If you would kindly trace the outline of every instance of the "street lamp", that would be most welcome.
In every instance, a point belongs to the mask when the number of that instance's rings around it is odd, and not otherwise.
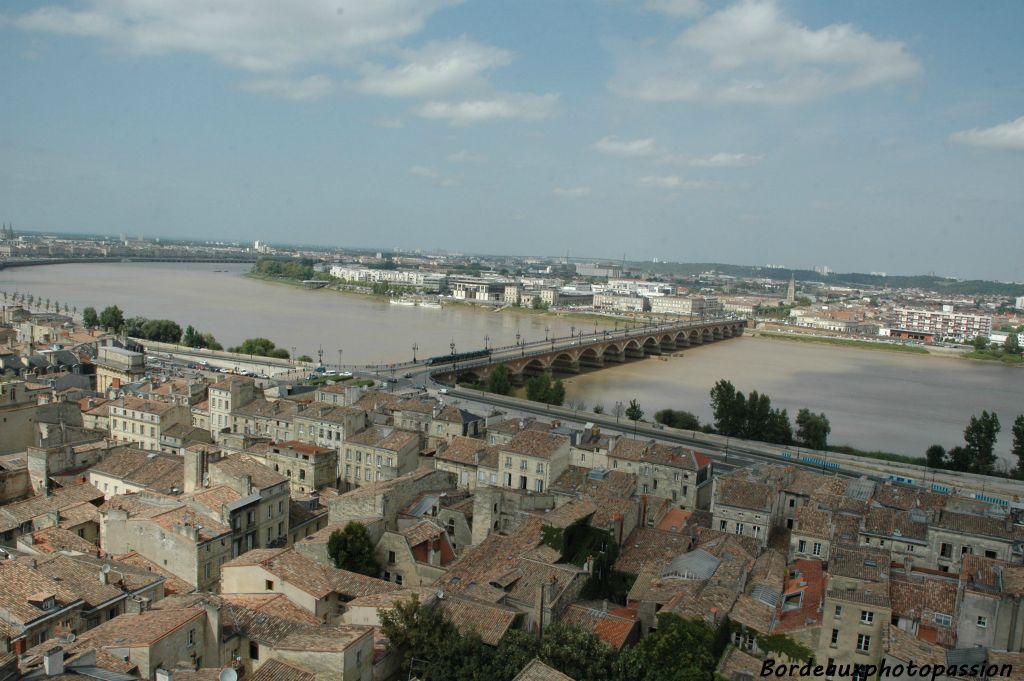
[[[412,346],[413,358],[413,364],[417,363],[416,355],[418,348],[418,344],[414,342]]]
[[[342,356],[343,352],[340,348],[337,350],[338,354],[338,367],[340,373],[342,366]]]
[[[545,340],[546,342],[549,338],[549,334],[550,330],[549,326],[545,326]]]
[[[517,328],[517,331],[515,335],[516,339],[516,345],[519,345],[521,336],[520,332]]]
[[[489,342],[490,338],[488,333],[484,338],[485,342],[485,350],[489,349]]]
[[[572,327],[571,325],[571,331],[570,336],[573,337],[575,336],[575,328],[577,328],[573,325]]]

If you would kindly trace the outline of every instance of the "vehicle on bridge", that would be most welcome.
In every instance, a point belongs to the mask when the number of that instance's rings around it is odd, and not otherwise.
[[[489,349],[467,352],[431,357],[424,361],[424,365],[429,366],[436,366],[444,364],[449,364],[473,359],[488,358],[492,355],[492,351]]]

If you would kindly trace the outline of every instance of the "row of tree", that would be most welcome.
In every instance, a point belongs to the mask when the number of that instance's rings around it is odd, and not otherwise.
[[[753,391],[747,396],[729,381],[721,378],[710,391],[715,431],[721,435],[785,445],[794,443],[793,429],[786,409],[772,408],[770,396]],[[822,450],[827,449],[827,439],[831,429],[828,418],[824,413],[818,414],[804,408],[798,412],[796,419],[796,441],[810,448]]]
[[[382,628],[391,649],[401,655],[402,677],[409,675],[428,681],[511,681],[534,657],[574,679],[597,681],[712,681],[719,653],[715,632],[700,621],[683,619],[673,614],[659,614],[657,629],[634,646],[618,654],[592,633],[578,628],[557,624],[545,627],[542,637],[519,629],[510,630],[494,647],[484,644],[477,633],[462,636],[444,613],[444,600],[433,607],[421,605],[415,597],[381,614]]]
[[[947,451],[942,445],[936,444],[928,448],[926,452],[927,466],[932,467],[988,475],[997,474],[995,447],[1001,427],[998,415],[994,412],[983,411],[980,416],[972,416],[964,430],[964,444],[953,447]],[[1011,452],[1018,462],[1010,473],[1016,479],[1024,479],[1024,415],[1019,415],[1015,420],[1012,427],[1013,442]]]
[[[45,311],[51,311],[57,313],[63,312],[66,314],[70,313],[74,314],[77,313],[77,307],[71,307],[66,303],[62,303],[46,298],[37,297],[31,294],[25,294],[18,292],[9,293],[4,290],[1,294],[5,303],[9,302],[13,304],[23,305],[29,308],[41,308]]]
[[[1019,337],[1016,332],[1009,332],[1001,347],[1002,351],[1007,354],[1018,355],[1022,354],[1022,348],[1020,344]],[[988,350],[998,349],[1000,347],[991,344],[988,337],[980,335],[974,339],[973,344],[976,351],[981,352]]]
[[[304,259],[288,261],[281,261],[269,258],[259,258],[252,268],[253,273],[265,276],[291,279],[300,281],[314,278],[315,274],[313,267],[314,261],[310,259]]]
[[[101,327],[107,328],[116,333],[123,333],[129,336],[153,341],[176,344],[181,343],[190,347],[217,350],[223,349],[212,334],[200,332],[190,325],[183,331],[178,323],[165,319],[149,319],[139,316],[126,319],[123,312],[117,305],[105,307],[99,314],[93,307],[85,307],[82,317],[84,325],[90,329]]]
[[[288,359],[290,355],[286,349],[277,347],[274,342],[266,338],[260,337],[246,339],[241,345],[227,349],[229,352],[282,359]]]

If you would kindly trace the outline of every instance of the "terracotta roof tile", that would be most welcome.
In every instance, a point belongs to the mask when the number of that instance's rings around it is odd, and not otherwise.
[[[581,628],[594,634],[616,651],[621,651],[638,629],[639,623],[634,619],[611,614],[600,607],[589,606],[581,603],[576,603],[569,606],[561,615],[560,623]]]

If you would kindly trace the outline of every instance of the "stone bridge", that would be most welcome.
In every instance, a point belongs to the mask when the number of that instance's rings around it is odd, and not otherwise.
[[[514,383],[520,384],[527,378],[545,373],[573,375],[584,369],[596,369],[630,360],[671,353],[687,348],[742,335],[747,323],[745,319],[729,319],[710,322],[684,323],[676,327],[661,327],[656,330],[640,329],[613,336],[585,334],[584,338],[568,345],[562,344],[549,350],[545,342],[534,348],[523,348],[518,355],[515,351],[499,353],[483,363],[471,363],[446,368],[434,374],[435,379],[451,383],[455,372],[460,383],[486,383],[492,370],[500,364],[505,364],[509,369]]]

